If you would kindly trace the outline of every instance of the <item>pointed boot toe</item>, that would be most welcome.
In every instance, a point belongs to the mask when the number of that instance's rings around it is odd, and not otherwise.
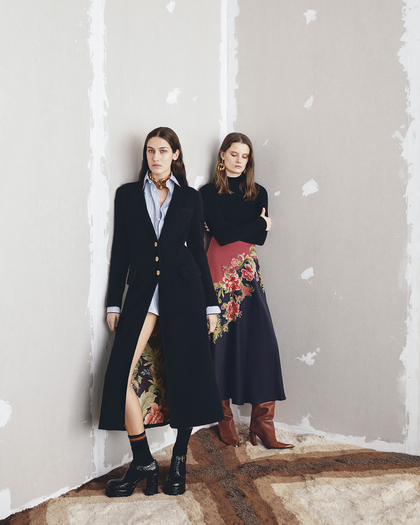
[[[252,405],[251,421],[250,426],[250,439],[253,446],[257,445],[256,437],[258,436],[266,448],[271,449],[289,449],[294,448],[294,445],[282,443],[276,440],[274,423],[273,422],[275,406],[275,401]]]

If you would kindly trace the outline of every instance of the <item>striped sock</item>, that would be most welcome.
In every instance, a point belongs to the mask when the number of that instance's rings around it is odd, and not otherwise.
[[[133,463],[136,465],[143,465],[141,466],[149,465],[153,460],[149,447],[145,431],[142,433],[137,435],[129,436],[130,444],[132,449],[133,455]]]

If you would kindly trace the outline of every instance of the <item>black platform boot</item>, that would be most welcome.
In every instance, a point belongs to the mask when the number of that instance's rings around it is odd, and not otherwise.
[[[106,496],[111,497],[126,497],[131,495],[140,481],[147,478],[147,482],[146,486],[145,495],[155,495],[158,491],[158,483],[159,467],[157,462],[154,459],[151,464],[145,466],[137,465],[132,463],[123,478],[110,480],[107,484],[106,491]]]
[[[155,495],[158,491],[158,481],[159,467],[157,463],[151,455],[147,440],[146,433],[144,432],[140,434],[128,436],[133,454],[133,460],[129,468],[123,478],[111,480],[107,483],[106,492],[106,496],[111,497],[126,497],[131,495],[140,481],[147,478],[147,482],[145,495]]]
[[[186,454],[181,456],[172,456],[169,474],[168,475],[165,486],[164,491],[167,495],[182,495],[185,491],[186,469]]]

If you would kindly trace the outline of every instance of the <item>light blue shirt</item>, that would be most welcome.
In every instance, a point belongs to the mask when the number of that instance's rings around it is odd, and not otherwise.
[[[180,185],[175,176],[171,173],[170,179],[165,183],[169,191],[165,200],[160,206],[158,191],[155,185],[150,179],[148,173],[147,173],[144,180],[143,188],[147,210],[157,238],[159,239],[164,223],[167,212],[173,195],[175,184]],[[159,315],[159,304],[158,285],[157,283],[148,311],[157,315]],[[206,314],[216,314],[220,313],[220,308],[217,306],[210,306],[206,308]],[[120,313],[120,307],[107,307],[107,313]]]

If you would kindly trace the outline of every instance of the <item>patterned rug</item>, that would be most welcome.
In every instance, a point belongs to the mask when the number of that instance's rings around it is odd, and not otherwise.
[[[295,449],[280,451],[266,450],[260,442],[256,448],[249,443],[246,426],[242,425],[238,429],[243,444],[238,448],[228,447],[219,441],[216,427],[200,430],[191,437],[187,463],[187,493],[177,497],[166,496],[162,491],[170,462],[171,446],[155,454],[160,466],[159,494],[147,498],[143,493],[145,481],[141,482],[130,498],[110,499],[103,494],[108,479],[121,476],[127,467],[122,467],[58,498],[12,516],[0,523],[10,525],[121,525],[133,524],[152,525],[184,525],[188,524],[223,525],[294,524],[315,525],[385,524],[420,524],[420,457],[394,453],[382,453],[359,447],[341,445],[313,435],[298,436],[277,430],[279,441],[295,443]]]

